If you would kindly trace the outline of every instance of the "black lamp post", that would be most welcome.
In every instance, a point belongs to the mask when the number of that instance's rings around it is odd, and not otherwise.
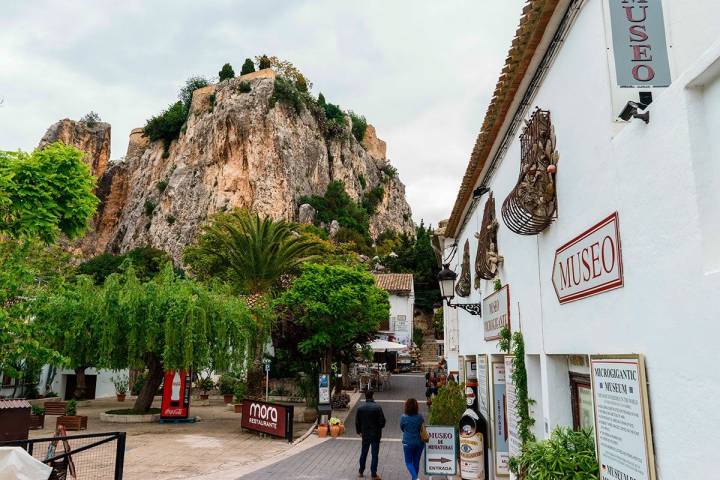
[[[482,304],[474,303],[454,304],[450,302],[455,297],[455,282],[457,278],[457,274],[449,268],[449,264],[444,264],[442,269],[438,275],[438,279],[442,298],[446,301],[448,306],[455,308],[459,307],[474,315],[481,316],[482,312]]]

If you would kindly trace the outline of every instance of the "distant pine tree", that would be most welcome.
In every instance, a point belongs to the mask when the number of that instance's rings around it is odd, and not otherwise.
[[[296,81],[296,85],[297,89],[301,92],[307,93],[308,91],[308,85],[306,80],[304,76],[300,75]]]
[[[250,73],[255,72],[255,67],[254,63],[250,58],[246,58],[241,70],[241,75],[245,75]]]
[[[267,55],[262,55],[260,58],[258,68],[260,70],[261,70],[273,67],[272,66],[271,62]]]
[[[325,107],[326,103],[326,101],[324,96],[321,92],[318,96],[318,104],[323,107]]]
[[[229,63],[225,63],[219,73],[219,81],[221,82],[225,80],[234,78],[236,76],[232,67]]]

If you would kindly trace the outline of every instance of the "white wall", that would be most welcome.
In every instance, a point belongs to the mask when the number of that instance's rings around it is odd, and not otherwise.
[[[537,237],[515,235],[500,221],[497,246],[506,260],[500,270],[501,282],[510,284],[512,330],[521,329],[525,337],[531,393],[538,402],[534,410],[538,435],[543,437],[546,418],[550,427],[571,422],[565,354],[642,353],[646,359],[658,478],[712,478],[711,460],[720,446],[716,433],[720,428],[720,417],[716,413],[716,400],[720,395],[720,371],[715,343],[720,334],[720,164],[718,160],[720,121],[720,85],[715,74],[719,49],[712,44],[720,37],[720,2],[700,1],[686,7],[702,14],[690,16],[679,1],[666,2],[666,21],[672,29],[673,86],[654,94],[649,126],[638,120],[619,125],[611,120],[611,89],[606,56],[601,0],[588,0],[531,105],[550,110],[560,156],[557,176],[558,220]],[[618,210],[625,277],[625,287],[561,306],[550,281],[555,249],[613,212]],[[497,216],[504,200],[517,181],[520,152],[518,132],[489,184],[495,195]],[[498,353],[496,342],[484,342],[481,320],[458,310],[460,354]],[[478,244],[474,237],[482,219],[483,200],[458,238],[458,263],[466,237],[470,239],[472,265]],[[481,291],[458,301],[479,302],[493,290],[490,282],[482,281]]]
[[[412,337],[414,310],[414,296],[412,293],[409,295],[400,295],[390,294],[389,298],[390,306],[390,312],[391,320],[390,325],[391,331],[393,327],[392,317],[397,318],[398,315],[405,315],[407,328],[405,331],[395,331],[394,333],[397,342],[402,343],[406,345],[410,345],[412,341]]]

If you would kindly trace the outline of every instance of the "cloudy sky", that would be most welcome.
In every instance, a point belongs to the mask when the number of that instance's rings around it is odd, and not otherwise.
[[[313,93],[323,92],[327,100],[364,115],[388,144],[388,155],[406,186],[415,221],[435,224],[448,216],[486,109],[515,30],[525,0],[391,0],[367,0],[360,2],[333,0],[217,0],[209,1],[103,0],[71,1],[3,1],[0,31],[0,150],[33,149],[49,125],[64,117],[77,119],[92,109],[112,125],[112,159],[125,155],[129,131],[174,101],[180,85],[191,75],[215,76],[223,63],[230,62],[238,73],[244,59],[264,52],[292,61],[314,84]]]

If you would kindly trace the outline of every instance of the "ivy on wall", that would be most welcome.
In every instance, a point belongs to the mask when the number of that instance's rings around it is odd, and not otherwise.
[[[522,444],[535,441],[535,437],[531,430],[535,422],[529,413],[529,406],[536,402],[528,397],[527,380],[527,371],[525,365],[525,351],[524,340],[521,332],[511,333],[509,329],[506,327],[500,331],[499,349],[509,355],[512,355],[513,372],[511,377],[516,391],[516,400],[515,407],[518,420],[518,431]]]

